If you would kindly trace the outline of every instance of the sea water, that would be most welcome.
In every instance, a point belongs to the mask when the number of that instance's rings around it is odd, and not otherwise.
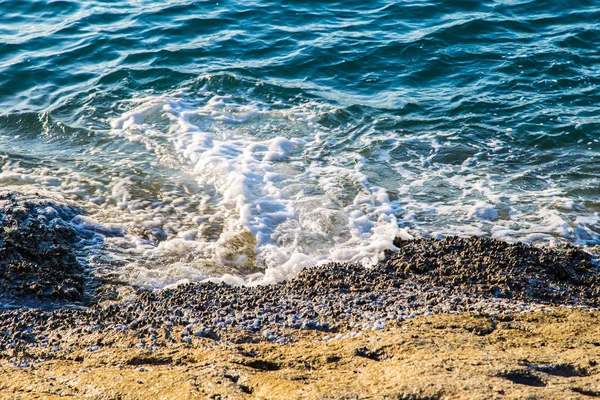
[[[593,1],[321,1],[76,1],[0,0],[0,190],[37,194],[87,210],[71,222],[81,229],[96,231],[97,239],[83,261],[98,273],[132,286],[159,288],[184,282],[208,280],[250,285],[282,281],[313,265],[330,261],[374,264],[395,238],[461,236],[476,235],[546,245],[561,243],[592,245],[600,243],[600,3]]]

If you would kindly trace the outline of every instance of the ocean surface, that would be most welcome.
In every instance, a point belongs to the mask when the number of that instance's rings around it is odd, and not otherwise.
[[[329,261],[374,263],[395,237],[485,236],[544,245],[568,243],[580,246],[600,244],[600,3],[596,1],[467,1],[214,1],[83,0],[79,1],[0,0],[0,190],[39,194],[87,210],[69,223],[96,234],[82,260],[97,273],[133,286],[153,288],[209,279],[248,285],[285,280],[309,266]]]

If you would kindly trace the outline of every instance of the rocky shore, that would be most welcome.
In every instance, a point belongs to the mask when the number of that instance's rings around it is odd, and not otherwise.
[[[0,399],[57,399],[61,398],[108,399],[407,399],[415,400],[470,399],[589,399],[600,397],[600,312],[557,309],[534,312],[484,316],[467,313],[420,316],[377,330],[364,330],[357,334],[343,330],[337,335],[316,331],[289,331],[289,343],[279,344],[263,340],[255,343],[195,338],[191,344],[184,341],[170,342],[152,349],[139,345],[140,339],[134,331],[103,333],[93,332],[81,337],[69,333],[61,337],[62,349],[51,350],[43,347],[28,348],[18,352],[3,352],[0,362]],[[174,333],[181,334],[181,329],[173,328]]]
[[[441,240],[396,240],[397,251],[387,253],[387,259],[372,267],[333,263],[305,270],[292,280],[274,285],[254,287],[236,287],[223,284],[197,283],[182,285],[174,289],[143,293],[132,301],[95,304],[85,309],[59,309],[55,310],[25,309],[6,310],[0,314],[0,350],[41,346],[52,348],[62,345],[57,333],[63,331],[81,338],[93,332],[132,331],[139,337],[144,346],[151,348],[181,341],[191,343],[197,338],[249,342],[265,340],[280,343],[288,342],[288,330],[317,330],[335,335],[344,330],[382,329],[388,324],[397,324],[416,316],[465,312],[492,315],[538,310],[548,305],[596,308],[600,303],[600,278],[597,264],[590,254],[572,247],[556,248],[540,248],[519,244],[509,244],[490,239],[449,237]],[[176,333],[175,327],[181,327],[183,331]]]
[[[209,382],[220,380],[236,389],[220,391],[224,386],[204,387],[204,393],[191,391],[183,397],[198,396],[279,398],[265,390],[268,374],[288,368],[306,376],[307,371],[321,371],[322,376],[286,381],[289,387],[304,386],[305,392],[290,391],[287,396],[311,398],[367,397],[370,389],[374,398],[429,399],[464,397],[449,368],[466,368],[463,341],[479,352],[478,362],[485,362],[481,348],[490,345],[490,357],[504,359],[497,352],[504,351],[501,336],[510,341],[514,333],[523,336],[513,348],[531,351],[533,359],[518,359],[515,354],[484,373],[472,382],[476,390],[484,390],[485,376],[500,383],[494,396],[510,393],[502,384],[544,390],[553,385],[547,375],[583,379],[580,386],[568,386],[572,396],[600,396],[600,389],[586,384],[599,377],[596,362],[600,357],[597,339],[600,298],[600,268],[594,255],[572,246],[543,248],[522,244],[510,244],[491,239],[450,237],[440,240],[395,240],[396,249],[386,252],[384,260],[373,266],[333,263],[304,270],[292,280],[269,286],[239,287],[208,283],[185,284],[174,289],[142,293],[131,301],[101,302],[92,293],[97,284],[76,257],[79,242],[90,240],[93,234],[56,221],[72,221],[78,213],[47,201],[25,201],[13,195],[2,195],[0,254],[1,285],[6,299],[29,305],[74,302],[88,307],[13,308],[0,311],[0,359],[3,370],[0,386],[15,399],[23,387],[9,382],[26,382],[32,393],[44,397],[67,395],[95,398],[136,398],[134,379],[148,380],[142,377],[147,364],[167,375],[183,366],[200,367],[197,373]],[[73,389],[71,375],[88,364],[111,371],[125,386],[95,393],[92,389]],[[333,387],[314,392],[331,371],[337,371],[352,387],[349,373],[356,360],[363,364],[376,361],[372,383],[363,379],[364,387],[345,392]],[[446,355],[453,360],[440,363],[446,367],[427,372],[441,384],[434,387],[412,384],[405,374],[426,374],[418,364],[433,362],[427,351]],[[400,374],[403,390],[390,393],[375,375],[384,360]],[[237,373],[206,375],[212,361],[225,369],[249,369],[264,378],[245,381]],[[571,332],[576,342],[588,338],[579,345],[552,342],[563,339],[562,332],[548,333],[549,326]],[[548,335],[547,341],[534,346],[528,331]],[[573,354],[573,363],[563,365],[555,358],[564,353]],[[300,364],[307,354],[319,361],[303,370]],[[88,385],[102,387],[103,372],[99,371]],[[341,353],[323,361],[321,355],[336,347]],[[239,351],[240,363],[226,359]],[[557,346],[553,359],[546,346]],[[273,361],[274,354],[286,362]],[[59,380],[60,372],[70,379]]]

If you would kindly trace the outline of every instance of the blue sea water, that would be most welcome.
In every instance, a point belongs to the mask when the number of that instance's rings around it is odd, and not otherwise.
[[[77,204],[88,211],[72,223],[97,231],[99,245],[89,251],[88,264],[135,286],[162,287],[191,280],[218,279],[235,283],[273,282],[288,278],[306,267],[331,260],[373,263],[394,237],[441,237],[449,235],[479,235],[543,245],[562,243],[589,245],[600,244],[600,4],[596,1],[503,0],[491,1],[242,1],[74,1],[0,0],[0,189],[42,194],[58,201]]]

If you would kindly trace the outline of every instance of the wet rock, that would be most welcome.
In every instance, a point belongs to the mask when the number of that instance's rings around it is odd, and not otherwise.
[[[387,252],[385,260],[370,268],[355,264],[332,263],[303,270],[295,279],[274,285],[255,287],[239,287],[209,283],[190,283],[168,290],[142,292],[132,300],[120,303],[96,304],[86,309],[30,310],[7,310],[0,313],[0,349],[10,349],[24,345],[37,346],[45,333],[66,330],[72,335],[86,335],[93,332],[129,331],[139,339],[141,348],[167,343],[194,342],[199,338],[230,340],[229,334],[234,332],[236,342],[272,341],[276,343],[285,342],[286,329],[301,329],[327,331],[331,340],[341,325],[357,331],[387,329],[419,315],[466,312],[481,315],[462,328],[479,335],[488,335],[496,329],[496,322],[512,313],[537,309],[546,305],[600,306],[598,268],[589,254],[573,247],[541,248],[520,244],[510,244],[491,239],[453,237],[440,240],[396,240],[397,252]],[[52,289],[66,291],[75,281],[76,275],[64,279]],[[38,339],[32,344],[25,335],[15,335],[28,329],[27,334]],[[555,373],[566,373],[564,369],[557,368]],[[61,345],[56,335],[57,341],[53,347]],[[368,359],[371,353],[363,352]]]
[[[535,301],[553,304],[596,304],[600,286],[600,278],[598,271],[589,254],[572,246],[565,246],[561,248],[537,247],[520,243],[512,244],[488,238],[472,237],[468,238],[451,237],[441,240],[395,240],[393,244],[399,248],[397,253],[390,254],[385,266],[388,271],[393,271],[416,284],[445,287],[454,293],[472,293],[516,300]]]
[[[0,198],[0,295],[5,302],[13,302],[19,305],[26,304],[48,304],[52,302],[80,302],[84,300],[85,278],[84,268],[76,257],[76,251],[93,233],[77,230],[71,222],[84,211],[64,204],[60,204],[48,199],[27,197],[13,193],[1,193]]]

